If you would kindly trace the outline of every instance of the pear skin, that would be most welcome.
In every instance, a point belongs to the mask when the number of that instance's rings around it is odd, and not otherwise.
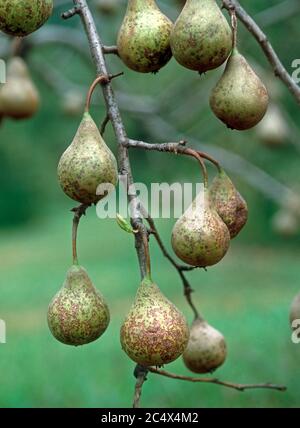
[[[53,299],[49,306],[48,313],[48,323],[50,330],[55,338],[64,344],[77,346],[89,343],[96,340],[104,333],[108,326],[110,318],[108,307],[103,297],[93,284],[84,268],[74,264],[69,270],[65,281],[61,289]]]
[[[171,34],[170,42],[173,55],[179,64],[187,68],[202,73],[218,67],[226,61],[232,49],[232,32],[228,23],[215,0],[187,0],[185,5],[175,24]]]
[[[132,70],[143,73],[156,72],[166,64],[170,59],[172,55],[170,47],[170,37],[171,29],[173,24],[160,10],[154,0],[129,0],[126,13],[118,35],[117,44],[119,55],[124,63]]]
[[[23,37],[35,31],[45,23],[51,15],[53,10],[53,0],[0,0],[0,30],[7,34],[14,36]]]
[[[211,204],[209,193],[205,188],[203,203],[205,205],[198,208],[194,201],[192,205],[177,221],[172,232],[172,246],[175,253],[181,260],[190,265],[198,267],[204,267],[215,265],[224,257],[228,250],[230,243],[230,235],[227,227]]]
[[[267,89],[243,56],[235,48],[229,58],[224,72],[221,78],[212,92],[210,98],[210,106],[215,115],[231,129],[242,130],[247,130],[257,125],[262,119],[267,111],[269,99]]]
[[[161,366],[169,363],[177,359],[183,352],[187,346],[189,335],[189,329],[184,316],[161,292],[157,285],[150,280],[146,278],[142,282],[139,288],[133,305],[126,319],[121,328],[120,337],[122,348],[133,361],[143,366]]]
[[[104,141],[95,123],[89,113],[85,113],[72,143],[63,154],[58,165],[58,179],[63,190],[68,196],[74,200],[87,205],[94,204],[106,196],[107,193],[97,195],[97,189],[99,185],[108,183],[116,186],[118,179],[117,163],[113,154]]]

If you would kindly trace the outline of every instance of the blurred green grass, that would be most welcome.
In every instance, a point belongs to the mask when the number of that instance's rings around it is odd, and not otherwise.
[[[93,344],[78,348],[64,346],[53,339],[48,330],[46,320],[47,305],[61,285],[70,262],[70,235],[71,215],[66,210],[60,209],[37,223],[2,233],[0,245],[1,275],[0,300],[0,318],[7,322],[7,344],[0,346],[0,370],[1,376],[0,407],[131,407],[134,383],[132,373],[134,365],[121,350],[119,343],[119,331],[120,325],[130,306],[139,282],[139,274],[131,236],[121,231],[112,220],[99,220],[92,208],[82,222],[79,234],[79,260],[87,269],[95,284],[107,298],[111,312],[111,323],[105,335]],[[196,292],[194,298],[208,321],[225,334],[228,343],[229,353],[227,363],[216,373],[221,379],[246,383],[270,381],[287,385],[288,391],[284,393],[267,390],[249,391],[241,393],[213,385],[192,384],[168,379],[150,374],[144,388],[142,402],[143,407],[299,407],[300,345],[292,344],[288,321],[289,302],[299,290],[299,262],[297,253],[289,248],[244,246],[237,240],[222,263],[206,272],[197,271],[190,274],[191,281]],[[191,314],[182,296],[181,284],[177,274],[163,258],[153,241],[151,248],[154,277],[166,295],[191,319]],[[172,222],[160,220],[158,224],[165,240],[168,244]],[[188,374],[180,359],[166,368],[172,372]]]

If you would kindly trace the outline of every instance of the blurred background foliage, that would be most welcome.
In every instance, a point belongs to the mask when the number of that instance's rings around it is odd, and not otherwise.
[[[68,212],[74,205],[60,190],[56,177],[56,166],[61,153],[70,144],[80,120],[86,91],[95,76],[85,35],[78,17],[62,23],[60,16],[73,2],[57,0],[53,17],[42,29],[28,38],[23,53],[42,98],[41,108],[33,119],[22,121],[3,120],[0,129],[1,188],[0,233],[0,318],[7,322],[7,345],[0,345],[0,407],[68,406],[130,407],[134,382],[132,371],[134,366],[120,349],[118,334],[119,327],[132,301],[139,278],[139,274],[132,239],[121,232],[112,220],[98,220],[94,209],[90,209],[80,228],[79,245],[80,260],[110,304],[112,321],[108,331],[99,341],[77,350],[56,343],[46,327],[47,304],[61,284],[70,262],[70,236],[71,216]],[[221,69],[200,76],[179,66],[174,59],[156,75],[142,75],[126,69],[117,57],[107,56],[110,73],[126,72],[113,83],[129,136],[151,142],[176,141],[184,137],[193,145],[214,155],[224,166],[247,201],[250,209],[249,223],[243,232],[233,243],[229,256],[207,273],[198,271],[190,274],[197,302],[208,320],[225,334],[229,349],[229,360],[217,373],[221,378],[245,383],[269,381],[287,384],[289,392],[251,391],[243,394],[208,385],[192,385],[151,375],[144,387],[143,406],[190,407],[261,407],[299,407],[300,345],[291,344],[288,322],[288,310],[291,299],[300,290],[299,277],[300,216],[298,210],[300,148],[299,107],[284,85],[273,77],[269,64],[252,36],[239,24],[239,48],[264,80],[271,94],[273,115],[265,125],[246,132],[232,132],[214,117],[208,105],[209,93],[221,74]],[[290,0],[253,0],[240,2],[263,28],[288,71],[292,73],[292,61],[299,57],[299,2]],[[189,160],[166,154],[137,151],[130,154],[136,182],[194,182],[198,180],[198,170]],[[127,3],[121,0],[95,0],[89,2],[105,45],[114,45]],[[182,296],[180,280],[153,243],[151,247],[155,277],[165,293],[191,318]],[[160,7],[170,18],[176,18],[184,1],[158,0]],[[94,95],[93,114],[99,125],[106,114],[100,92]],[[158,225],[168,246],[173,220],[159,220]],[[11,55],[11,41],[3,35],[0,39],[2,57]],[[110,124],[104,137],[112,150],[116,151],[116,142]],[[188,374],[179,359],[169,370]],[[295,200],[287,202],[288,189],[294,190]]]

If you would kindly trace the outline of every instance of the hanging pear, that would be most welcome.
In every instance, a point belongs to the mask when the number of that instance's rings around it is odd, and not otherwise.
[[[7,34],[15,36],[24,37],[40,28],[48,19],[51,15],[53,10],[53,0],[0,0],[0,30]]]
[[[119,55],[124,63],[132,70],[143,73],[156,72],[166,64],[172,56],[170,46],[170,33],[173,24],[160,10],[154,0],[128,0],[128,4],[126,13],[118,35],[117,45]]]
[[[289,142],[290,138],[290,130],[287,122],[281,110],[277,104],[273,103],[269,106],[267,113],[264,118],[259,124],[256,129],[259,140],[265,145],[271,148],[275,147],[284,146]]]
[[[0,94],[1,104],[1,110],[3,115],[16,119],[23,119],[28,118],[34,115],[38,109],[40,101],[38,92],[30,76],[28,68],[23,59],[19,57],[14,57],[8,61],[7,68],[7,82],[1,86]]]
[[[190,265],[198,267],[204,267],[211,266],[217,263],[224,257],[228,250],[230,242],[230,237],[229,230],[212,205],[210,199],[209,191],[205,188],[203,193],[199,194],[195,200],[185,213],[177,221],[172,232],[172,246],[177,256],[182,260]]]
[[[238,51],[235,47],[228,61],[224,72],[221,78],[211,93],[210,101],[210,105],[215,115],[231,129],[244,130],[250,129],[259,123],[264,116],[267,110],[269,97],[265,86],[250,66],[244,57]]]
[[[248,208],[246,203],[228,176],[222,168],[214,179],[210,187],[210,195],[212,204],[223,221],[229,230],[231,239],[238,235],[238,234],[245,225],[248,218]]]
[[[170,42],[173,55],[178,62],[183,66],[189,69],[203,73],[209,70],[219,67],[228,57],[232,49],[232,32],[228,23],[215,0],[187,0],[185,5],[172,30]]]
[[[90,114],[86,111],[73,141],[61,157],[58,167],[58,178],[63,191],[71,198],[85,205],[95,204],[107,194],[96,194],[99,185],[108,183],[114,186],[117,184],[118,178],[117,164],[114,155],[107,146]]]
[[[227,349],[224,337],[220,332],[211,326],[200,317],[195,319],[191,326],[189,342],[186,349],[183,354],[183,361],[188,369],[195,373],[208,373],[214,371],[224,363],[227,355]]]
[[[48,311],[48,325],[54,337],[59,341],[65,344],[77,346],[89,343],[96,340],[104,333],[108,326],[110,318],[109,311],[103,297],[94,286],[87,273],[83,267],[74,264],[69,270],[65,281],[61,289],[55,296],[50,304]]]
[[[126,319],[121,328],[120,337],[122,348],[133,361],[143,366],[159,366],[170,363],[178,358],[183,352],[187,346],[189,335],[189,329],[184,316],[161,292],[157,285],[153,283],[150,279],[145,278],[142,282],[139,288],[133,305]]]

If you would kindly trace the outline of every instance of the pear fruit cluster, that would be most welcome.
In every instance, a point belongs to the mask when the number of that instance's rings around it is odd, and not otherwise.
[[[223,364],[227,355],[227,346],[223,335],[217,330],[211,326],[204,320],[200,317],[197,317],[193,322],[190,331],[190,336],[188,344],[183,354],[183,359],[184,363],[189,370],[193,372],[202,374],[212,372]]]
[[[1,115],[14,119],[24,119],[32,117],[37,111],[39,107],[40,101],[39,93],[32,80],[26,62],[20,57],[13,57],[8,61],[7,68],[7,80],[5,84],[1,85],[0,94]]]
[[[68,270],[66,279],[61,289],[55,296],[49,306],[48,313],[48,323],[50,330],[55,338],[64,344],[76,346],[87,344],[99,338],[107,329],[110,319],[109,311],[106,303],[99,291],[95,288],[86,271],[82,266],[74,265]]]
[[[161,366],[169,363],[177,359],[184,351],[187,345],[189,337],[189,328],[185,318],[181,312],[164,296],[156,284],[150,278],[144,278],[138,289],[135,300],[132,307],[121,328],[120,337],[122,348],[131,359],[142,366]]]
[[[52,13],[53,9],[53,0],[0,0],[0,30],[9,35],[23,37],[29,35],[37,30],[48,20]]]

